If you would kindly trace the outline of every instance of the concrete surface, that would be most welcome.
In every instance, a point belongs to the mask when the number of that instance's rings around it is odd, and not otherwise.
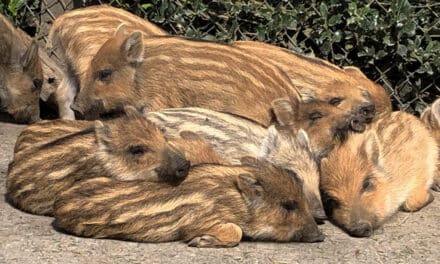
[[[17,136],[24,126],[5,123],[0,124],[0,263],[30,263],[34,264],[43,263],[440,263],[440,232],[439,228],[440,216],[440,195],[436,192],[434,202],[419,212],[410,214],[406,213],[399,213],[385,225],[383,229],[379,230],[370,238],[354,238],[350,237],[329,223],[320,226],[327,237],[325,242],[313,244],[289,243],[284,244],[268,243],[244,242],[237,247],[228,249],[204,249],[190,248],[181,242],[154,244],[109,240],[86,239],[72,236],[58,232],[51,227],[52,219],[48,217],[36,216],[24,213],[12,207],[4,201],[5,186],[5,177],[8,164],[12,158],[13,147]]]

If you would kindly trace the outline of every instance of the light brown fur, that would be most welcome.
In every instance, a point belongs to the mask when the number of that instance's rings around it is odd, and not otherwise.
[[[423,123],[427,126],[435,140],[436,140],[438,146],[440,146],[440,99],[437,99],[433,104],[425,109],[421,115],[420,119],[421,119]],[[436,191],[440,191],[440,157],[437,163],[437,169],[436,176],[433,183],[432,188],[432,189]]]
[[[196,106],[218,111],[224,111],[243,116],[256,121],[266,126],[270,124],[272,117],[270,110],[270,104],[272,100],[283,96],[300,98],[298,93],[284,73],[271,64],[246,54],[239,49],[225,45],[204,41],[192,41],[184,38],[167,36],[147,38],[136,32],[127,35],[122,29],[103,45],[91,62],[91,66],[87,74],[88,80],[85,89],[81,89],[73,105],[74,109],[85,114],[87,119],[96,119],[100,114],[122,111],[122,105],[129,104],[139,107],[146,106],[152,111],[168,108]]]
[[[391,111],[391,103],[389,97],[384,89],[370,80],[356,67],[346,67],[342,69],[322,59],[309,57],[295,53],[286,49],[259,42],[245,41],[237,41],[232,45],[242,49],[249,54],[263,59],[272,62],[286,72],[293,84],[300,92],[304,98],[311,97],[326,102],[343,110],[349,112],[357,112],[361,114],[365,113],[367,117],[373,118],[374,114],[369,107],[373,102],[378,114]]]
[[[77,9],[66,13],[57,18],[54,22],[49,33],[48,40],[48,48],[60,55],[64,63],[63,67],[64,74],[64,78],[56,92],[56,97],[58,102],[60,114],[62,118],[74,119],[74,115],[70,107],[75,95],[83,84],[85,73],[93,57],[106,40],[113,36],[117,28],[123,23],[127,31],[140,30],[145,36],[162,35],[166,35],[167,33],[151,23],[124,10],[104,5],[98,5],[89,7]]]
[[[56,225],[75,235],[99,238],[112,238],[145,242],[161,242],[183,240],[190,246],[203,247],[230,247],[238,245],[242,237],[246,236],[254,240],[260,240],[284,242],[295,241],[314,242],[323,240],[323,236],[314,222],[302,193],[301,184],[286,171],[281,170],[266,163],[244,166],[199,165],[192,168],[187,179],[177,186],[172,187],[156,183],[134,182],[119,182],[106,178],[97,178],[77,183],[70,189],[59,195],[54,207]]]
[[[173,185],[177,184],[186,177],[190,165],[181,152],[167,143],[163,135],[157,127],[143,118],[136,110],[127,108],[128,116],[104,123],[100,121],[92,122],[74,122],[66,127],[66,121],[58,120],[36,124],[25,130],[17,143],[14,159],[9,166],[6,182],[6,195],[11,202],[22,210],[37,214],[51,214],[53,201],[58,193],[68,188],[76,181],[81,179],[102,176],[111,177],[122,181],[139,180],[162,181]],[[34,139],[42,141],[32,145]]]
[[[161,111],[148,113],[147,118],[162,129],[167,138],[180,138],[182,133],[192,133],[204,139],[227,164],[239,165],[241,157],[248,156],[264,156],[271,162],[283,168],[289,169],[297,173],[298,177],[304,181],[304,191],[316,219],[320,222],[325,216],[321,202],[319,190],[319,175],[316,162],[342,140],[345,139],[354,117],[348,116],[341,110],[324,103],[301,103],[297,101],[285,99],[278,99],[273,102],[275,121],[275,125],[268,129],[255,122],[229,114],[200,108],[185,108],[165,109]],[[299,129],[305,130],[305,136],[300,136]],[[266,143],[261,147],[262,142]]]
[[[32,123],[38,121],[40,117],[39,101],[40,91],[43,84],[43,72],[41,62],[38,53],[38,46],[36,42],[31,40],[28,36],[24,36],[9,22],[7,18],[0,14],[0,112],[5,112],[11,115],[14,120],[21,123]]]
[[[348,138],[347,142],[333,151],[328,158],[322,159],[321,176],[321,187],[323,194],[323,201],[329,217],[350,234],[356,236],[370,236],[373,230],[379,227],[400,208],[406,211],[415,211],[419,210],[432,201],[433,197],[429,190],[434,176],[438,153],[437,145],[427,129],[415,116],[402,112],[395,112],[381,116],[366,133],[353,135]]]

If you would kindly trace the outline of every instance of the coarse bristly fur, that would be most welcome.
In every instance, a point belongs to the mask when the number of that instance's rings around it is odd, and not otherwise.
[[[433,197],[429,190],[434,178],[438,156],[437,144],[426,127],[415,116],[402,112],[394,112],[380,117],[367,132],[362,134],[350,135],[346,143],[336,148],[328,157],[322,160],[321,175],[321,186],[324,206],[328,215],[335,223],[354,236],[369,236],[400,208],[405,211],[418,211],[432,201]]]
[[[104,43],[113,36],[119,26],[123,23],[126,30],[131,31],[137,30],[142,32],[145,36],[164,35],[168,34],[155,25],[141,18],[122,9],[104,5],[97,5],[84,8],[76,9],[60,16],[54,21],[49,33],[47,47],[61,56],[64,63],[63,67],[64,77],[56,92],[56,96],[59,107],[60,117],[70,119],[74,119],[74,112],[69,108],[80,87],[84,85],[84,75],[93,57]]]
[[[388,95],[384,89],[370,80],[356,67],[346,67],[342,69],[322,59],[305,56],[280,47],[260,42],[252,41],[237,41],[232,45],[243,50],[249,54],[263,59],[272,62],[286,72],[292,82],[300,92],[304,99],[311,97],[323,101],[344,111],[349,112],[356,112],[370,120],[374,118],[376,110],[379,114],[391,111],[391,103]]]
[[[237,48],[213,42],[189,40],[181,37],[165,36],[143,37],[141,32],[126,33],[122,26],[114,37],[105,42],[91,62],[90,67],[86,73],[87,77],[86,85],[78,94],[72,107],[79,112],[84,114],[86,119],[96,119],[99,115],[121,111],[123,105],[127,104],[139,107],[146,106],[152,111],[168,108],[185,107],[199,107],[236,114],[256,121],[266,126],[270,124],[272,117],[270,109],[272,100],[282,97],[300,98],[298,92],[285,73],[271,63],[249,55]]]
[[[182,134],[192,134],[192,137],[200,137],[208,143],[222,160],[224,164],[238,165],[243,156],[264,157],[271,162],[281,167],[295,171],[298,176],[304,183],[304,191],[316,221],[322,221],[325,217],[319,190],[319,174],[317,166],[317,162],[339,142],[343,134],[347,134],[352,120],[346,113],[325,103],[301,103],[286,99],[278,99],[273,103],[276,117],[275,124],[268,129],[250,120],[233,115],[200,108],[183,108],[165,109],[160,111],[147,113],[147,119],[154,123],[162,129],[166,137],[170,139],[183,138]]]
[[[25,123],[32,123],[38,121],[40,117],[39,101],[40,91],[43,84],[43,72],[41,62],[38,53],[38,46],[36,42],[24,38],[13,25],[9,22],[7,18],[0,14],[0,112],[7,112],[16,122]]]
[[[420,118],[425,125],[427,126],[435,140],[436,140],[438,146],[440,146],[440,99],[437,99],[433,104],[425,109]],[[438,192],[440,191],[440,160],[439,158],[437,165],[437,170],[433,185],[432,184],[432,189]]]
[[[24,131],[17,143],[13,160],[9,165],[6,183],[6,194],[9,200],[20,209],[32,213],[50,215],[52,211],[52,205],[56,195],[67,188],[80,179],[101,176],[111,177],[121,181],[140,180],[160,181],[173,185],[177,184],[185,178],[188,172],[190,165],[182,153],[173,146],[168,144],[160,130],[153,124],[145,119],[142,114],[133,108],[127,107],[127,116],[112,121],[80,122],[71,121],[70,125],[65,125],[69,120],[57,120],[35,124]],[[32,145],[37,139],[42,141]]]
[[[315,242],[322,241],[324,237],[313,220],[306,201],[303,196],[301,182],[296,179],[293,173],[275,167],[265,162],[251,160],[247,166],[201,165],[192,167],[186,180],[177,186],[173,187],[159,183],[137,182],[120,182],[107,178],[97,178],[76,183],[73,187],[59,195],[54,205],[55,225],[71,233],[79,236],[99,238],[112,238],[142,242],[162,242],[180,240],[187,241],[189,246],[204,247],[230,247],[238,245],[242,237],[258,240],[284,242],[298,241],[305,242]]]

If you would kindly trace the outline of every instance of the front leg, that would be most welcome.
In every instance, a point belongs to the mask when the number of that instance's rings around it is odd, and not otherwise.
[[[231,223],[225,224],[218,224],[210,228],[209,230],[205,231],[203,235],[197,236],[193,238],[188,242],[188,246],[197,247],[233,247],[238,245],[241,240],[242,236],[242,231],[240,227],[235,224]]]

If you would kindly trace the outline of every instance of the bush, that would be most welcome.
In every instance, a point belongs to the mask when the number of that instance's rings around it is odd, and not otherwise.
[[[440,63],[440,3],[436,0],[368,0],[319,0],[313,1],[263,0],[174,0],[130,1],[126,0],[100,1],[94,0],[86,3],[105,2],[131,11],[159,25],[171,33],[196,38],[226,42],[237,40],[255,40],[267,42],[299,52],[311,54],[330,61],[338,66],[353,65],[359,67],[371,79],[384,86],[390,95],[395,107],[412,112],[419,112],[440,95],[440,79],[439,75]]]

